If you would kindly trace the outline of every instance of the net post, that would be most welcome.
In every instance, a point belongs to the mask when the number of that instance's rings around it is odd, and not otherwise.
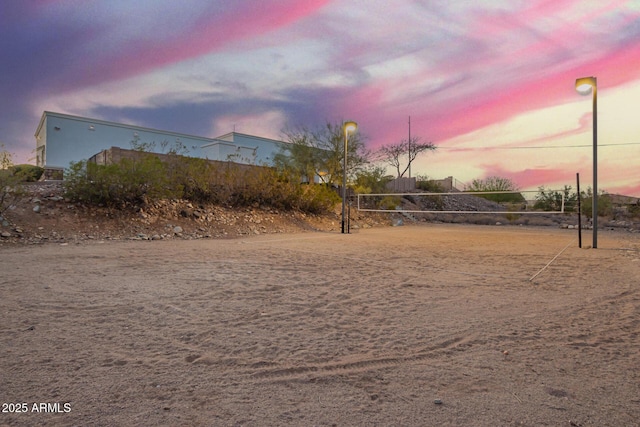
[[[576,173],[577,185],[577,202],[578,210],[578,236],[579,248],[582,248],[582,231],[581,210],[581,203],[580,184],[579,173]]]

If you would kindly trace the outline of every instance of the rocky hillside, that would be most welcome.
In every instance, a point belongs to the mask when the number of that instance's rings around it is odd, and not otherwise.
[[[52,242],[61,244],[111,240],[156,240],[177,239],[232,238],[251,235],[313,231],[326,231],[339,232],[341,227],[341,207],[337,206],[334,212],[324,215],[316,215],[259,208],[235,209],[212,205],[196,205],[182,200],[169,200],[130,210],[118,210],[73,203],[64,198],[62,185],[58,182],[41,182],[27,185],[23,196],[0,216],[0,245],[20,243],[29,244]],[[465,223],[483,225],[510,225],[549,226],[567,228],[577,227],[578,221],[576,214],[541,214],[531,215],[490,213],[503,209],[499,204],[474,196],[444,198],[442,206],[432,206],[418,198],[407,197],[402,199],[402,208],[406,210],[467,210],[481,212],[473,214],[441,213],[378,213],[358,212],[355,208],[351,210],[351,226],[353,231],[364,228],[425,222]],[[601,218],[600,228],[640,232],[640,221]],[[583,217],[583,227],[588,228],[591,224]]]
[[[157,240],[172,239],[231,238],[250,235],[315,231],[341,231],[341,212],[339,205],[334,212],[324,215],[311,215],[298,212],[290,212],[259,208],[232,209],[219,206],[195,205],[185,201],[168,200],[129,210],[118,210],[73,203],[64,198],[62,184],[55,182],[45,182],[28,185],[23,196],[0,216],[0,244],[19,243],[31,244],[48,242],[63,243],[80,242],[94,240]],[[351,225],[353,230],[392,224],[389,215],[382,214],[374,215],[359,214],[354,208],[351,212]]]

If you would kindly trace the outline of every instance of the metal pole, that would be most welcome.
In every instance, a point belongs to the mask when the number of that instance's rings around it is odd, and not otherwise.
[[[409,158],[408,173],[408,177],[411,178],[411,124],[410,117],[409,115],[408,126],[408,152]]]
[[[582,219],[581,210],[581,199],[580,186],[579,173],[576,173],[577,183],[577,195],[578,217],[578,232],[579,248],[582,248],[582,224],[581,217]]]
[[[597,174],[597,167],[598,163],[597,156],[597,81],[594,76],[593,95],[593,167],[593,199],[592,207],[593,229],[593,241],[592,248],[597,248],[597,239],[598,217],[598,197]]]
[[[347,164],[347,154],[348,134],[347,130],[343,129],[345,136],[344,148],[343,169],[343,174],[342,197],[342,222],[341,233],[344,234],[345,232],[345,215],[346,193],[346,186]]]

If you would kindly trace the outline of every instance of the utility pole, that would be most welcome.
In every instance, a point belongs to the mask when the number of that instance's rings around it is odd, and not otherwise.
[[[411,178],[411,124],[410,117],[409,115],[408,126],[408,152],[409,158],[408,173],[408,177]]]

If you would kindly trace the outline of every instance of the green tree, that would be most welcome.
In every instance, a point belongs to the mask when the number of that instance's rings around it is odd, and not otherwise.
[[[327,122],[324,126],[313,129],[302,127],[295,130],[285,130],[284,133],[289,144],[283,147],[280,153],[275,156],[274,163],[280,168],[286,168],[296,172],[299,176],[304,177],[312,184],[317,175],[323,183],[340,185],[342,181],[345,137],[342,123],[333,123]],[[348,178],[354,177],[367,165],[370,154],[365,148],[363,137],[359,132],[349,134],[347,149],[347,158]]]
[[[600,190],[598,196],[598,203],[597,212],[598,216],[611,216],[613,213],[613,205],[610,195],[604,190]],[[589,186],[586,191],[581,191],[581,212],[588,218],[592,218],[593,214],[592,204],[593,202],[593,190]]]
[[[467,191],[474,192],[505,192],[501,194],[480,194],[477,196],[500,203],[520,203],[526,201],[522,194],[518,192],[518,189],[511,179],[496,176],[492,176],[484,179],[474,179],[471,184],[467,189]]]
[[[577,201],[577,193],[572,192],[572,186],[565,185],[562,191],[546,189],[543,185],[538,188],[538,193],[535,197],[534,209],[548,211],[561,211],[564,197],[564,205],[565,211],[570,212],[574,211],[576,209]]]
[[[393,178],[385,173],[385,168],[378,166],[370,165],[360,170],[356,175],[354,182],[355,192],[360,194],[385,193],[387,185]]]

